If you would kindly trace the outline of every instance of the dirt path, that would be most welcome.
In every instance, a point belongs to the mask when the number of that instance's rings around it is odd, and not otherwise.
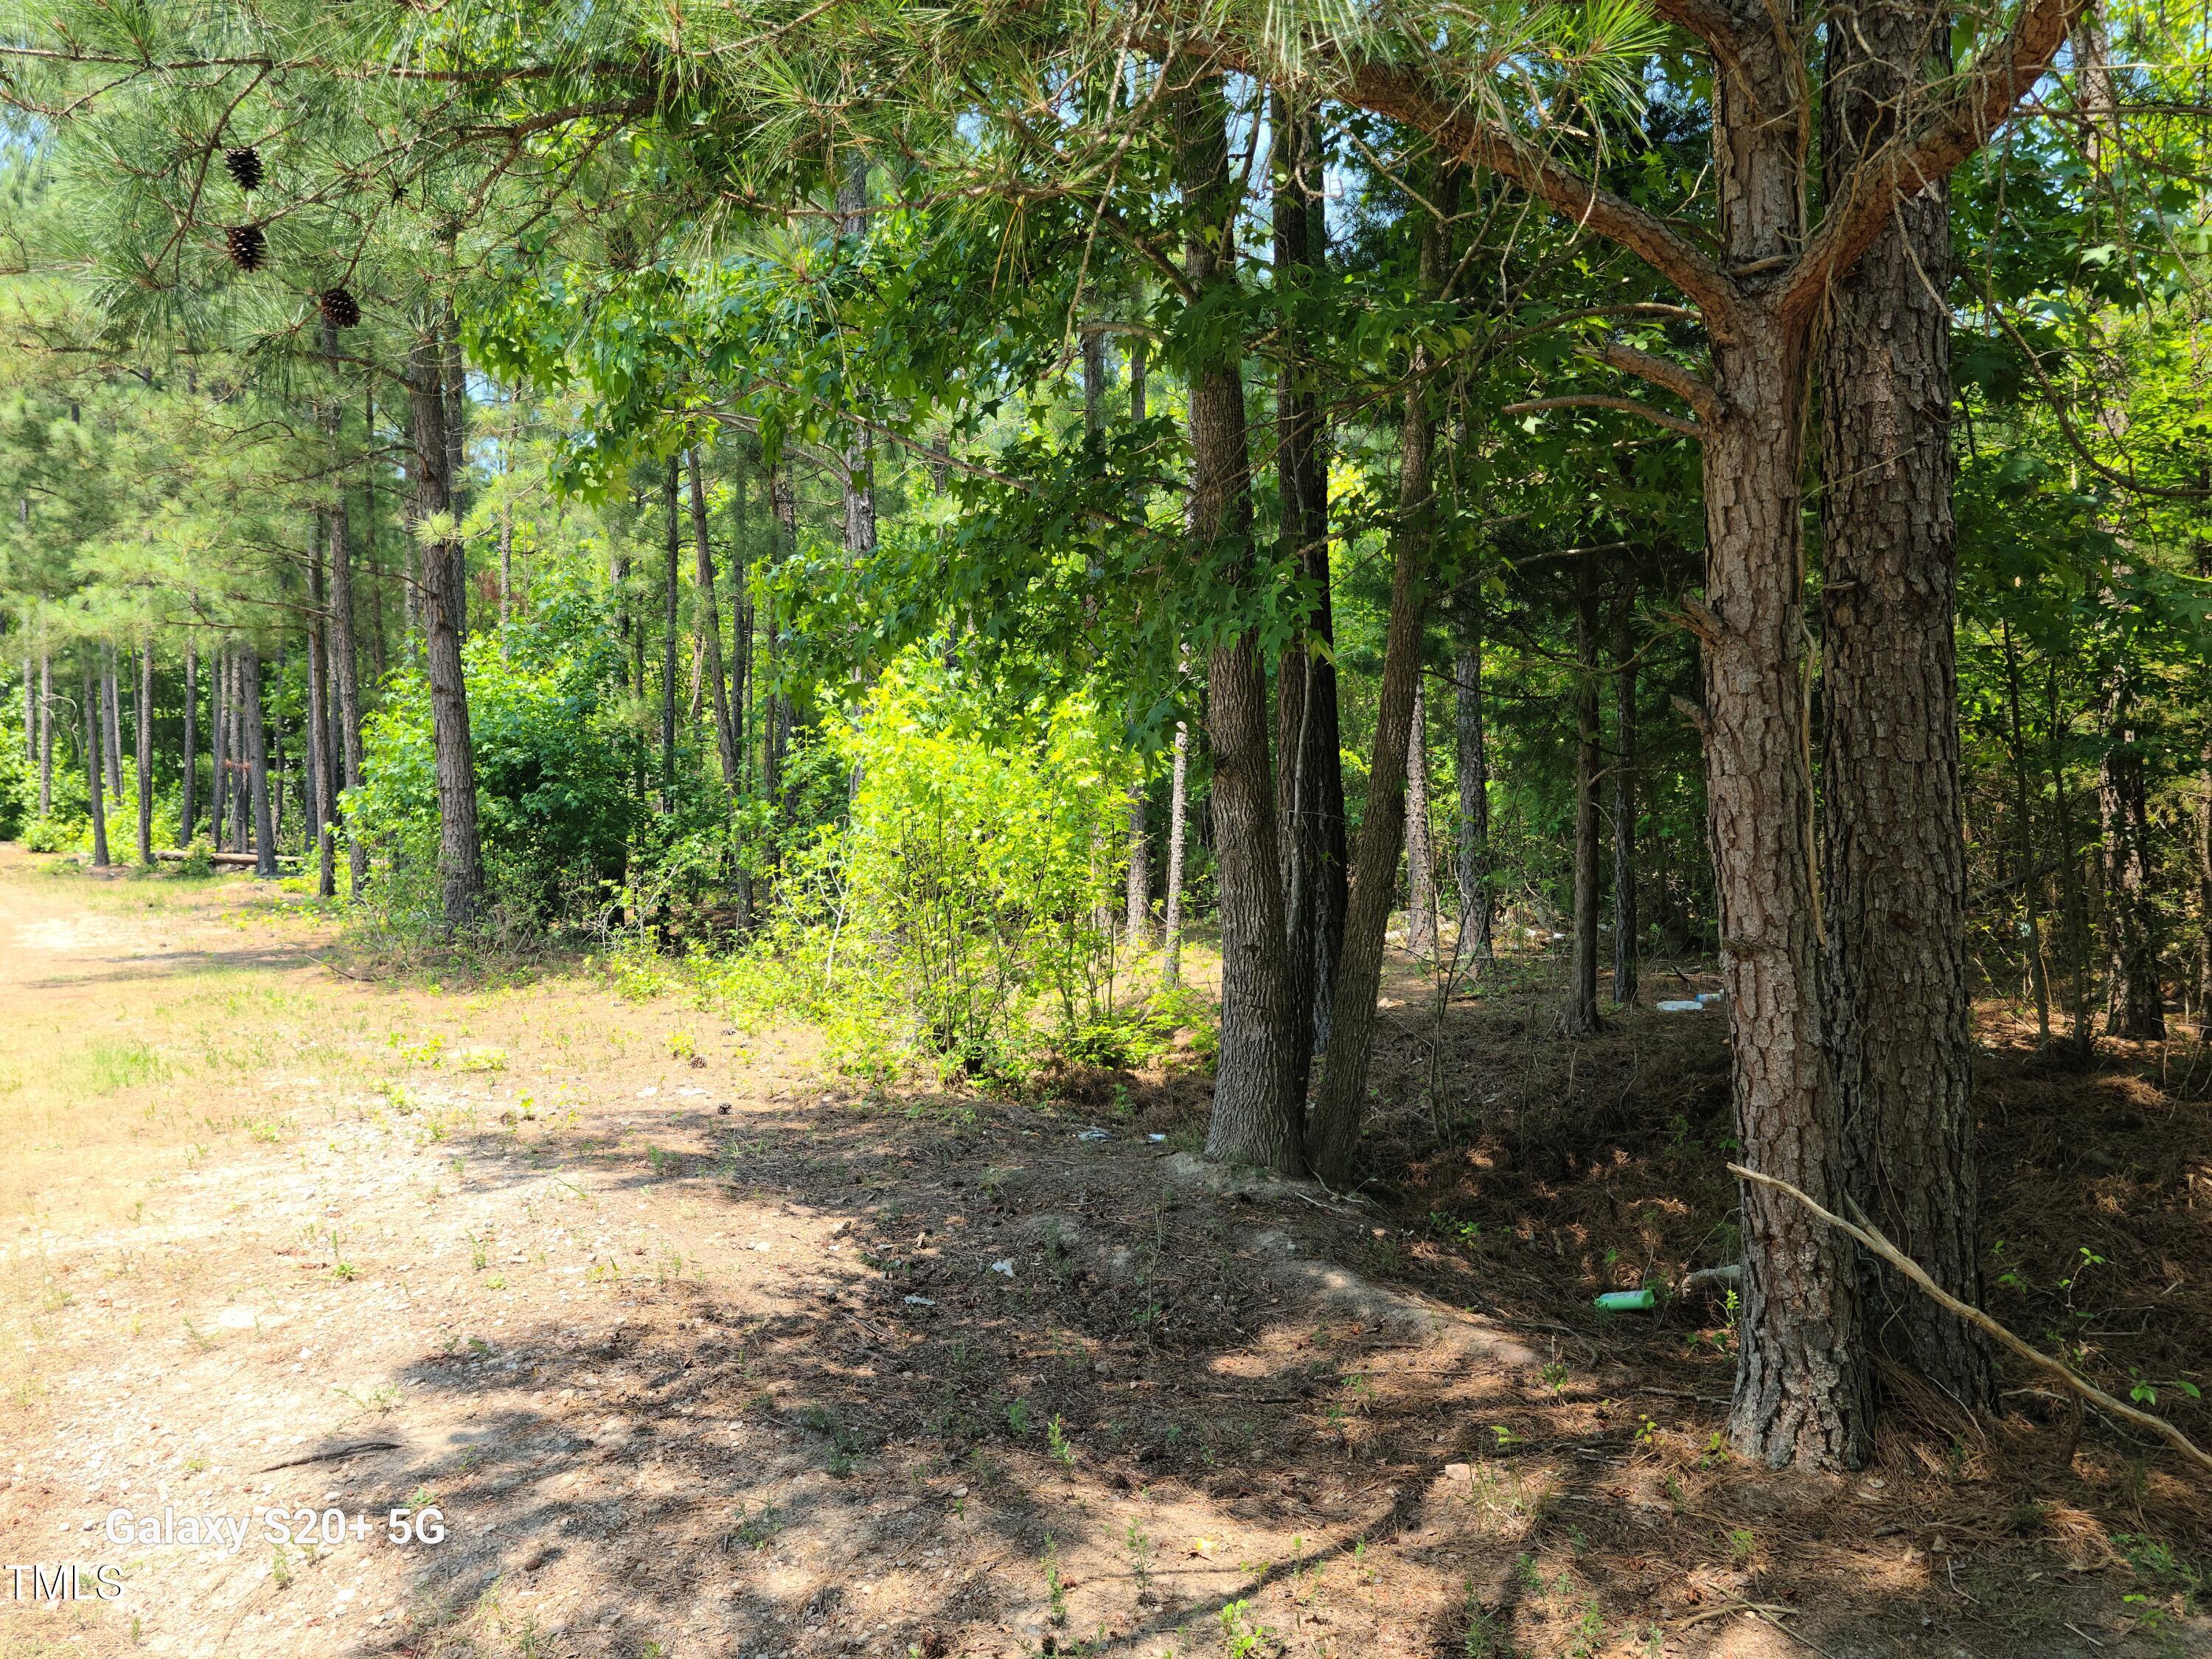
[[[1901,1525],[1882,1542],[1883,1483],[1769,1483],[1714,1467],[1692,1389],[1652,1389],[1563,1328],[1482,1319],[1385,1279],[1416,1245],[1383,1217],[1299,1189],[1238,1188],[1116,1118],[860,1091],[818,1079],[803,1033],[748,1033],[672,998],[633,1005],[581,977],[450,991],[358,984],[324,966],[325,927],[246,885],[64,879],[0,861],[0,1018],[17,1212],[2,1235],[10,1371],[0,1486],[3,1563],[78,1569],[76,1599],[40,1600],[58,1581],[0,1570],[0,1654],[544,1656],[1335,1655],[2008,1655],[2023,1650]],[[2160,1654],[2100,1596],[2054,1589],[2039,1655]],[[435,1543],[392,1538],[432,1508]]]

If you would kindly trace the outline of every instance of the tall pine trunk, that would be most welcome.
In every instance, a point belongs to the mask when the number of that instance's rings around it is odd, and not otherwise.
[[[52,805],[53,749],[52,690],[52,660],[50,653],[42,653],[40,660],[40,674],[38,758],[40,780],[39,810],[41,820],[51,817]]]
[[[102,758],[104,739],[96,680],[88,663],[83,678],[83,717],[85,741],[83,745],[93,836],[93,866],[105,869],[110,863],[106,824]]]
[[[1434,958],[1440,947],[1439,906],[1431,823],[1425,679],[1417,675],[1407,742],[1406,773],[1405,843],[1409,902],[1406,946],[1409,953],[1422,958]]]
[[[1458,818],[1455,840],[1455,869],[1460,936],[1457,956],[1471,972],[1479,973],[1493,960],[1494,899],[1491,888],[1487,742],[1482,686],[1483,612],[1480,588],[1472,582],[1454,607],[1457,645],[1454,658],[1455,735]]]
[[[210,672],[210,720],[211,775],[210,796],[210,846],[218,850],[224,848],[229,783],[228,767],[234,749],[229,741],[231,649],[227,641],[219,648]]]
[[[1400,520],[1395,536],[1394,571],[1366,807],[1354,850],[1346,929],[1333,990],[1331,1036],[1308,1130],[1307,1157],[1316,1176],[1340,1185],[1351,1175],[1364,1115],[1369,1066],[1376,1035],[1380,977],[1404,831],[1406,773],[1420,672],[1431,554],[1431,426],[1425,406],[1425,376],[1418,374],[1407,396],[1402,449]]]
[[[276,833],[270,784],[267,735],[263,700],[262,665],[257,648],[249,642],[239,653],[240,710],[251,807],[256,878],[270,881],[276,878]]]
[[[1162,931],[1162,981],[1170,987],[1179,983],[1182,936],[1182,902],[1187,836],[1188,799],[1187,795],[1188,733],[1186,723],[1178,720],[1173,746],[1170,785],[1170,817]]]
[[[1285,902],[1286,939],[1299,1048],[1298,1092],[1304,1097],[1312,1054],[1328,1047],[1333,975],[1341,942],[1348,878],[1327,495],[1327,434],[1318,378],[1309,341],[1316,289],[1325,267],[1327,239],[1318,123],[1278,93],[1273,113],[1279,140],[1273,194],[1273,277],[1280,334],[1276,453],[1280,526],[1279,565],[1298,573],[1305,593],[1306,614],[1278,661],[1277,807]]]
[[[154,672],[151,650],[143,646],[138,653],[134,729],[137,770],[137,854],[141,865],[150,868],[155,861],[152,841],[153,806],[152,772]]]
[[[1622,1006],[1634,1006],[1639,991],[1641,926],[1638,902],[1638,822],[1640,809],[1638,763],[1638,664],[1632,628],[1634,589],[1632,580],[1623,596],[1615,628],[1613,680],[1616,738],[1610,770],[1613,828],[1613,1001]]]
[[[1716,342],[1715,358],[1726,412],[1707,424],[1705,686],[1709,835],[1731,1025],[1732,1091],[1741,1162],[1829,1203],[1840,1202],[1842,1148],[1823,1046],[1814,884],[1813,793],[1808,759],[1799,469],[1806,380],[1804,331],[1756,315],[1736,339]],[[1746,1241],[1731,1438],[1739,1452],[1768,1467],[1856,1468],[1869,1451],[1870,1401],[1855,1267],[1847,1245],[1790,1198],[1755,1182],[1739,1186]]]
[[[101,682],[100,690],[104,738],[106,781],[118,807],[123,803],[123,757],[115,653],[112,645],[101,646]]]
[[[672,457],[667,461],[665,484],[664,568],[662,634],[660,806],[664,812],[672,811],[676,798],[678,642],[681,538],[677,464]]]
[[[307,633],[307,734],[305,793],[310,848],[315,858],[317,896],[327,899],[335,894],[335,769],[330,751],[331,724],[327,711],[328,632],[323,544],[328,535],[328,514],[318,509],[313,528],[309,568],[310,605]]]
[[[1586,1036],[1600,1029],[1598,1007],[1600,878],[1599,783],[1602,769],[1598,656],[1598,583],[1595,554],[1584,554],[1577,561],[1575,637],[1577,648],[1575,814],[1573,839],[1570,972],[1561,1026],[1566,1036]]]
[[[1214,764],[1211,793],[1222,945],[1220,1044],[1207,1156],[1295,1175],[1304,1169],[1296,1038],[1270,763],[1267,696],[1256,629],[1243,623],[1211,647],[1207,665],[1207,724]],[[1187,526],[1202,581],[1237,599],[1251,598],[1255,575],[1250,474],[1239,339],[1227,328],[1213,331],[1188,371],[1191,478]],[[1234,228],[1241,190],[1230,161],[1225,104],[1219,80],[1206,77],[1177,95],[1177,178],[1192,222],[1185,244],[1184,274],[1200,307],[1233,295],[1237,286]]]
[[[2051,1040],[2051,1002],[2043,951],[2043,925],[2037,894],[2039,884],[2037,872],[2036,841],[2029,759],[2021,712],[2021,675],[2015,644],[2007,619],[1999,619],[2006,674],[2007,738],[2013,763],[2015,817],[2017,821],[2017,854],[2024,940],[2039,1027],[2039,1047],[2047,1047]]]
[[[451,489],[442,356],[434,330],[417,336],[411,352],[409,370],[410,458],[416,525],[440,525],[450,541],[422,537],[422,609],[426,665],[430,685],[435,777],[441,829],[439,864],[443,916],[448,929],[472,924],[482,908],[483,889],[472,743],[461,652],[463,565]]]
[[[2109,961],[2106,1026],[2110,1035],[2139,1040],[2163,1040],[2166,1032],[2157,915],[2152,890],[2152,854],[2148,808],[2147,769],[2130,671],[2124,665],[2112,670],[2108,684],[2104,753],[2100,775],[2099,807],[2104,852]]]
[[[1411,747],[1421,700],[1421,674],[1435,526],[1434,465],[1435,428],[1428,398],[1433,368],[1425,347],[1414,349],[1401,418],[1399,511],[1392,533],[1393,574],[1366,805],[1352,858],[1345,929],[1333,984],[1329,1037],[1321,1082],[1307,1127],[1307,1160],[1322,1180],[1341,1185],[1351,1174],[1362,1124],[1378,1015],[1380,978],[1406,822],[1406,788]],[[1423,230],[1419,273],[1424,294],[1436,295],[1443,283],[1447,228],[1434,215]],[[1443,169],[1430,181],[1441,217],[1448,218],[1456,206],[1457,169]]]
[[[178,847],[188,847],[195,838],[197,766],[197,718],[198,669],[196,633],[187,632],[185,650]]]
[[[1859,261],[1830,284],[1820,368],[1824,581],[1822,799],[1825,1037],[1844,1141],[1845,1188],[1888,1236],[1953,1296],[1980,1301],[1978,1163],[1971,1091],[1972,1044],[1965,943],[1966,872],[1954,653],[1955,527],[1951,499],[1950,240],[1947,190],[1940,179],[1905,198]],[[1827,18],[1824,173],[1837,179],[1895,137],[1899,116],[1948,61],[1952,21],[1948,4],[1851,0]],[[1996,1381],[1985,1341],[1972,1329],[1869,1257],[1863,1261],[1869,1328],[1896,1335],[1923,1373],[1971,1410],[1992,1401]]]
[[[696,447],[686,451],[690,514],[696,555],[694,623],[703,650],[704,671],[726,789],[734,799],[741,783],[738,735],[732,721],[729,684],[725,672],[715,566],[708,531],[705,495]]]

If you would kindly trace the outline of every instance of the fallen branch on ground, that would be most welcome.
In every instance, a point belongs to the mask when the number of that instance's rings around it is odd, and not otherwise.
[[[397,1449],[400,1443],[389,1440],[367,1440],[343,1443],[338,1446],[275,1462],[253,1472],[258,1474],[295,1467],[337,1460],[371,1451]]]
[[[1891,1265],[1942,1305],[2034,1365],[2063,1382],[2075,1393],[2116,1416],[2159,1434],[2201,1468],[2212,1472],[2212,1459],[2173,1424],[2106,1394],[2062,1362],[2041,1352],[1990,1316],[1942,1290],[1923,1268],[1888,1241],[1856,1205],[1851,1206],[1861,1224],[1857,1226],[1837,1216],[1792,1184],[1732,1163],[1726,1167],[1743,1179],[1778,1190],[1796,1200],[1821,1221],[1844,1232]]]

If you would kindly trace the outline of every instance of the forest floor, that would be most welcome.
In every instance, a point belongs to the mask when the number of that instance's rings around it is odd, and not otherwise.
[[[1897,1381],[1872,1467],[1846,1479],[1773,1475],[1727,1457],[1720,1435],[1734,1364],[1725,1311],[1697,1299],[1603,1323],[1595,1292],[1729,1258],[1723,1018],[1634,1010],[1578,1045],[1551,1035],[1545,975],[1523,963],[1437,1020],[1410,965],[1392,985],[1371,1200],[1225,1176],[1190,1156],[1206,1091],[1184,1074],[1084,1078],[1039,1103],[857,1085],[823,1071],[807,1031],[743,1029],[678,994],[627,1002],[580,962],[499,974],[371,975],[309,904],[246,881],[90,873],[0,851],[0,1656],[578,1656],[1322,1655],[2136,1659],[2212,1653],[2212,1509],[2169,1457],[2028,1392],[1978,1423]],[[2212,1415],[2176,1385],[2212,1378],[2212,1083],[2162,1052],[2117,1054],[2087,1075],[2051,1072],[1993,1014],[1981,1088],[1996,1310],[2035,1338],[2063,1328],[2108,1378],[2136,1370],[2200,1439]],[[443,1541],[392,1541],[390,1512],[434,1505]],[[270,1510],[323,1532],[313,1544],[273,1542]],[[77,1564],[76,1600],[27,1571]]]

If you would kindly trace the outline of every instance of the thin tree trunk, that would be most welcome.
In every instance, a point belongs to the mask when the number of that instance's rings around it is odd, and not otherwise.
[[[1598,1007],[1600,878],[1599,782],[1602,769],[1598,661],[1598,584],[1595,554],[1580,557],[1576,575],[1577,730],[1571,955],[1567,1000],[1560,1020],[1565,1035],[1580,1036],[1601,1029]]]
[[[1458,806],[1455,880],[1458,890],[1460,939],[1458,957],[1477,974],[1493,959],[1493,896],[1491,890],[1487,748],[1482,684],[1483,615],[1479,588],[1472,585],[1455,607],[1459,645],[1454,659],[1455,756]]]
[[[210,672],[210,718],[211,776],[210,802],[211,848],[224,848],[229,783],[228,767],[233,748],[229,742],[230,702],[230,648],[227,641],[220,646]]]
[[[1972,1043],[1965,945],[1966,874],[1954,654],[1955,528],[1951,501],[1950,238],[1947,189],[1939,179],[1904,198],[1871,247],[1830,285],[1820,369],[1824,584],[1822,763],[1825,1040],[1844,1136],[1844,1187],[1890,1237],[1953,1297],[1979,1303],[1978,1180],[1971,1094]],[[1895,136],[1900,117],[1950,61],[1951,9],[1932,1],[1850,0],[1827,16],[1824,174],[1838,180]],[[1899,1336],[1922,1373],[1971,1410],[1993,1402],[1996,1375],[1985,1340],[1876,1261],[1861,1261],[1869,1328]]]
[[[1365,811],[1353,855],[1345,927],[1333,983],[1329,1037],[1319,1088],[1306,1127],[1307,1160],[1322,1180],[1340,1185],[1350,1176],[1364,1117],[1389,920],[1395,896],[1398,860],[1407,828],[1407,785],[1423,702],[1423,649],[1435,531],[1435,426],[1428,404],[1432,367],[1425,347],[1414,349],[1401,418],[1399,513],[1393,533],[1393,575]],[[1437,211],[1425,227],[1419,258],[1421,289],[1431,295],[1442,291],[1448,232],[1443,222],[1455,210],[1459,170],[1442,167],[1429,183]]]
[[[270,784],[267,738],[262,696],[262,665],[257,649],[249,642],[240,652],[240,708],[251,803],[256,878],[265,880],[275,879],[277,874],[276,830]]]
[[[152,837],[153,811],[152,762],[154,673],[151,650],[143,646],[138,653],[134,729],[137,769],[137,852],[141,865],[150,868],[155,861]]]
[[[1431,425],[1425,405],[1425,375],[1417,374],[1406,402],[1400,516],[1366,808],[1354,851],[1346,928],[1333,991],[1331,1036],[1307,1133],[1307,1158],[1317,1176],[1340,1185],[1350,1176],[1364,1117],[1369,1067],[1375,1040],[1380,977],[1404,831],[1406,778],[1420,673],[1433,513],[1431,489]]]
[[[97,682],[88,663],[83,674],[84,748],[88,799],[93,831],[93,865],[98,868],[105,868],[110,864],[102,773],[102,750],[104,746]]]
[[[678,622],[679,602],[679,565],[681,540],[677,465],[672,457],[668,460],[665,486],[665,553],[661,705],[661,769],[660,803],[663,812],[673,811],[676,798]]]
[[[362,784],[362,703],[354,625],[354,591],[350,525],[343,489],[330,513],[330,626],[328,641],[337,732],[335,757],[340,791],[357,789]],[[358,896],[368,884],[368,850],[364,842],[346,826],[350,895]]]
[[[1187,785],[1188,733],[1185,722],[1178,721],[1173,747],[1167,860],[1162,934],[1162,981],[1170,987],[1179,983],[1182,933],[1181,907],[1188,819]]]
[[[2068,959],[2069,1030],[2067,1047],[2070,1057],[2076,1065],[2087,1061],[2094,1051],[2091,938],[2081,848],[2074,828],[2071,798],[2065,776],[2064,741],[2067,728],[2062,720],[2056,661],[2045,662],[2045,723],[2048,767],[2052,783],[2054,823],[2059,854],[2060,904]]]
[[[1622,598],[1614,639],[1615,746],[1610,769],[1613,818],[1613,1000],[1621,1006],[1633,1006],[1638,998],[1641,934],[1638,876],[1638,834],[1640,805],[1638,784],[1638,667],[1632,629],[1634,592],[1632,573]]]
[[[35,765],[38,757],[37,730],[34,696],[34,667],[31,657],[27,653],[22,659],[22,698],[25,750],[24,758],[27,767]]]
[[[422,609],[433,720],[435,775],[441,825],[440,867],[443,914],[449,929],[472,924],[481,910],[483,891],[471,736],[461,653],[459,546],[425,541],[422,547]],[[453,518],[441,359],[436,336],[418,335],[410,356],[409,386],[416,523]]]
[[[2157,920],[2153,896],[2145,760],[2136,716],[2135,695],[2127,668],[2113,670],[2107,698],[2105,751],[2100,775],[2100,818],[2103,841],[2110,961],[2106,1030],[2113,1036],[2142,1040],[2162,1040],[2166,1034]]]
[[[321,545],[329,537],[329,514],[318,509],[310,554],[307,685],[307,817],[316,862],[316,896],[326,899],[335,896],[335,764],[330,744],[331,722],[327,714],[328,649],[327,598]]]
[[[50,817],[52,811],[53,733],[51,654],[42,653],[40,660],[39,749],[40,786],[39,809],[41,820]]]
[[[2039,1030],[2039,1047],[2048,1047],[2051,1040],[2050,993],[2043,954],[2042,921],[2036,901],[2037,866],[2028,757],[2021,708],[2021,678],[2016,648],[2007,618],[1999,618],[2007,676],[2008,738],[2014,763],[2014,805],[2019,829],[2017,854],[2025,945]]]
[[[1210,799],[1215,840],[1222,959],[1220,1045],[1206,1155],[1292,1175],[1304,1169],[1296,1037],[1270,762],[1267,687],[1255,632],[1224,637],[1209,651],[1206,710],[1214,768]],[[1254,578],[1251,484],[1241,365],[1242,343],[1224,328],[1190,367],[1188,383],[1191,478],[1187,529],[1204,581],[1234,593],[1248,590]],[[1234,220],[1241,192],[1230,161],[1225,104],[1218,79],[1195,80],[1177,99],[1177,178],[1193,221],[1184,251],[1184,274],[1199,302],[1235,292]]]
[[[858,428],[842,455],[843,471],[842,481],[843,548],[854,563],[873,552],[878,545],[877,507],[873,483],[872,441],[865,428]],[[838,215],[836,233],[840,241],[866,234],[867,161],[864,154],[849,158],[835,196]],[[859,396],[865,401],[867,389],[862,388]]]
[[[186,632],[179,831],[177,844],[180,848],[190,846],[195,838],[197,766],[197,709],[198,669],[196,632]]]
[[[1146,783],[1140,779],[1130,786],[1128,793],[1127,859],[1125,885],[1125,935],[1132,948],[1140,948],[1147,943],[1151,930],[1150,894],[1151,873]]]
[[[112,645],[101,646],[102,672],[100,690],[106,748],[105,760],[107,785],[118,806],[123,804],[123,757],[115,654]]]
[[[763,735],[763,786],[768,795],[776,805],[780,820],[787,815],[788,806],[784,790],[787,752],[793,723],[792,708],[781,681],[780,617],[771,605],[767,627],[772,686],[767,729]],[[769,474],[769,496],[775,546],[771,556],[779,560],[795,555],[797,534],[797,506],[795,489],[787,462],[780,462]]]
[[[1277,392],[1277,469],[1282,532],[1278,561],[1301,575],[1308,606],[1300,629],[1284,647],[1278,666],[1277,797],[1293,1003],[1299,1011],[1299,1092],[1303,1096],[1313,1055],[1328,1046],[1334,966],[1341,945],[1348,878],[1327,500],[1327,431],[1310,343],[1313,289],[1327,258],[1319,130],[1310,111],[1298,112],[1278,92],[1273,110],[1279,143],[1271,211],[1281,352]]]
[[[732,720],[729,686],[725,673],[720,637],[720,617],[714,556],[708,533],[705,495],[696,447],[686,451],[690,510],[696,559],[695,582],[695,623],[704,655],[704,669],[726,789],[734,799],[742,784],[738,733]]]
[[[454,308],[450,301],[446,303],[440,337],[443,431],[446,447],[446,478],[450,512],[456,520],[465,518],[469,509],[467,456],[469,405],[466,390],[466,376]],[[447,550],[453,569],[449,587],[456,636],[465,641],[470,630],[466,541],[457,535]]]
[[[1406,780],[1405,837],[1409,904],[1406,943],[1408,952],[1419,957],[1433,958],[1440,948],[1439,906],[1430,817],[1425,678],[1417,678],[1407,744]]]

